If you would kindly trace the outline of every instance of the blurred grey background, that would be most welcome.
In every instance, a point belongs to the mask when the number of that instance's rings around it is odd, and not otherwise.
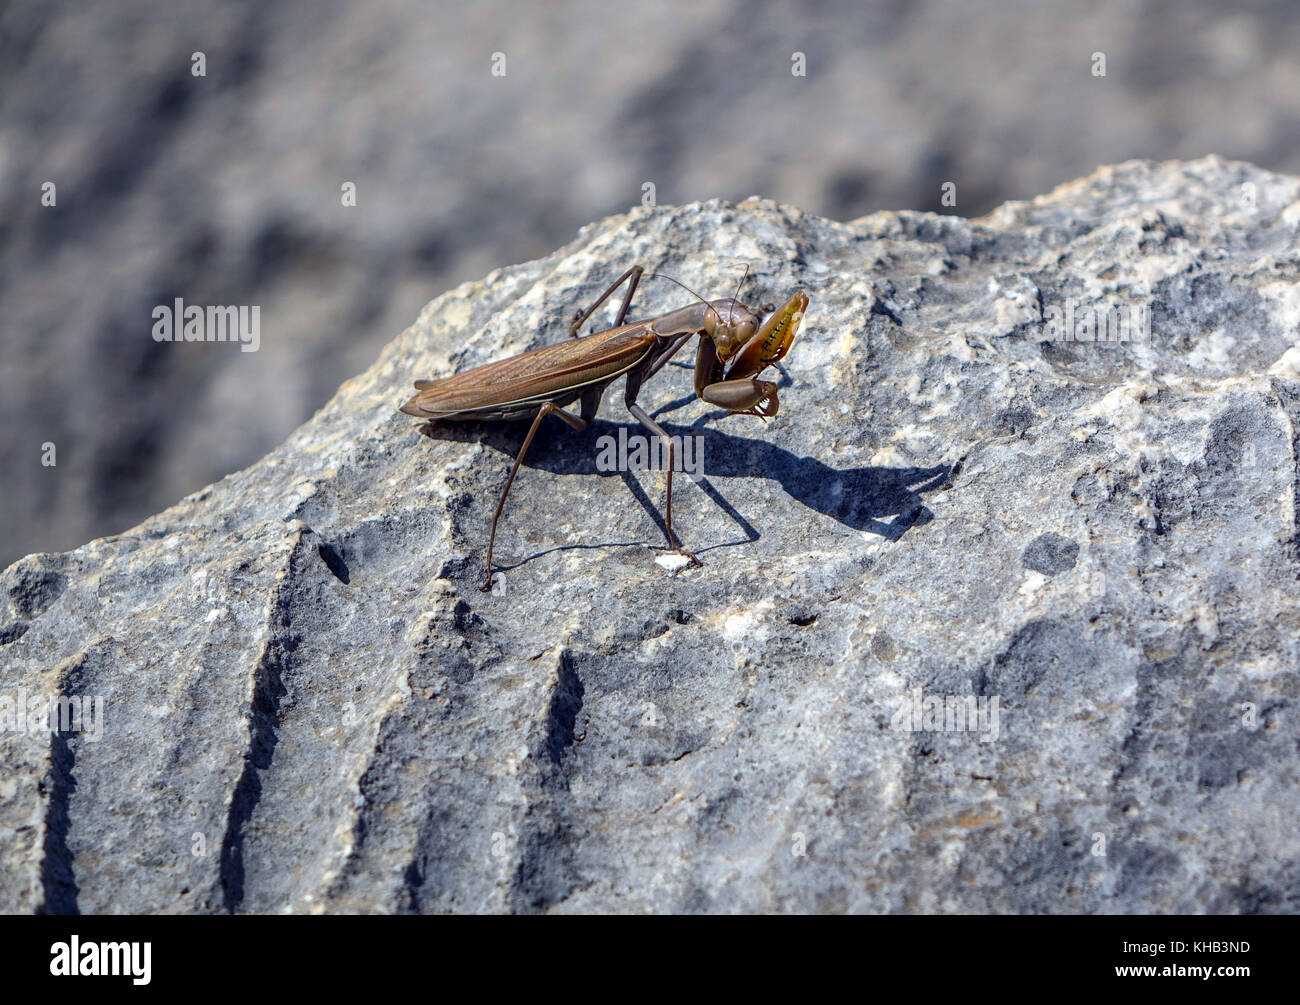
[[[414,318],[422,305],[454,284],[554,250],[586,223],[637,204],[650,181],[660,204],[761,194],[837,220],[903,207],[978,216],[1006,199],[1030,198],[1112,161],[1220,154],[1300,174],[1300,32],[1291,2],[905,2],[498,3],[150,2],[0,4],[0,469],[0,567],[28,552],[61,550],[121,530],[272,449]],[[261,346],[154,343],[151,310],[178,297],[192,304],[261,305]],[[358,206],[341,206],[341,185],[356,182]],[[957,206],[940,205],[942,183],[956,184]],[[41,206],[42,183],[56,183],[57,205]],[[206,56],[206,77],[190,74],[194,51]],[[56,466],[41,465],[45,442],[56,444]],[[792,74],[794,52],[806,55],[806,77]],[[1093,76],[1093,52],[1104,52],[1106,76]],[[491,74],[494,52],[505,53],[505,76]]]

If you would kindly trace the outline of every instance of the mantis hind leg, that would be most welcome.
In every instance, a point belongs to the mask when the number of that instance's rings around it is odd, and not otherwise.
[[[578,337],[580,328],[618,288],[626,282],[629,283],[621,308],[612,327],[620,327],[624,322],[630,307],[631,300],[644,271],[642,266],[637,265],[629,269],[604,292],[586,312],[576,312],[569,328],[569,332],[572,337]]]
[[[492,586],[492,559],[497,528],[507,498],[522,461],[533,440],[542,421],[548,415],[553,414],[562,419],[574,429],[580,431],[586,429],[591,418],[581,418],[573,415],[551,402],[546,402],[540,408],[519,451],[503,489],[492,520],[485,566],[485,582],[479,589],[484,592],[490,591]],[[586,412],[586,401],[584,396],[583,411]]]

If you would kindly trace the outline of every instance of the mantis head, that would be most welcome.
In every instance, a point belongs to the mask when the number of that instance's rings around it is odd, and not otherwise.
[[[710,334],[718,356],[726,365],[726,378],[731,379],[753,377],[785,356],[794,341],[809,301],[804,291],[796,291],[781,307],[776,309],[762,326],[758,326],[759,317],[734,301],[718,303],[726,306],[714,307],[718,320]]]
[[[705,336],[711,340],[716,360],[710,370],[702,373],[697,367],[697,393],[705,400],[740,414],[750,414],[765,418],[775,416],[780,410],[776,383],[757,379],[758,374],[781,359],[789,350],[798,331],[808,303],[807,294],[797,290],[778,310],[766,305],[755,314],[734,300],[713,302],[706,313],[703,326]],[[760,327],[759,318],[768,311],[772,314]]]

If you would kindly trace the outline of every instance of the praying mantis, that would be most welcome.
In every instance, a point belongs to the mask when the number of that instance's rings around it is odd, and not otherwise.
[[[415,381],[417,392],[399,411],[421,419],[507,421],[532,418],[532,424],[515,459],[492,518],[482,591],[492,590],[492,558],[499,520],[515,477],[543,419],[552,414],[580,432],[595,419],[604,391],[619,377],[626,375],[625,404],[630,414],[667,445],[666,533],[671,548],[697,566],[700,559],[680,546],[672,523],[673,440],[636,401],[641,387],[693,338],[699,338],[693,381],[698,398],[737,414],[749,414],[765,419],[778,413],[777,385],[757,376],[784,357],[794,340],[809,301],[803,290],[796,290],[779,309],[769,304],[752,311],[734,298],[708,302],[670,277],[649,273],[638,265],[626,270],[588,310],[576,312],[569,326],[570,340],[545,346],[442,379]],[[667,279],[692,293],[699,302],[640,321],[625,324],[632,298],[643,276]],[[614,327],[584,336],[578,332],[595,311],[626,282],[627,287]],[[576,401],[580,403],[580,416],[565,410]]]

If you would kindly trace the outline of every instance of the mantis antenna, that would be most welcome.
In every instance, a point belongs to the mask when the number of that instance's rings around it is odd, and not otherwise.
[[[665,279],[677,285],[689,293],[706,306],[712,306],[709,302],[693,290],[674,278],[665,274],[649,273],[645,278],[656,278]],[[734,311],[734,304],[739,302],[738,297],[739,293],[748,274],[749,266],[746,262],[745,270],[734,294],[732,299]]]
[[[688,292],[706,306],[711,306],[707,300],[706,300],[693,290],[674,278],[664,274],[648,273],[645,278],[658,278],[667,280],[677,285]]]
[[[732,298],[733,302],[738,302],[739,293],[748,274],[749,266],[746,261],[744,272],[740,281]]]

